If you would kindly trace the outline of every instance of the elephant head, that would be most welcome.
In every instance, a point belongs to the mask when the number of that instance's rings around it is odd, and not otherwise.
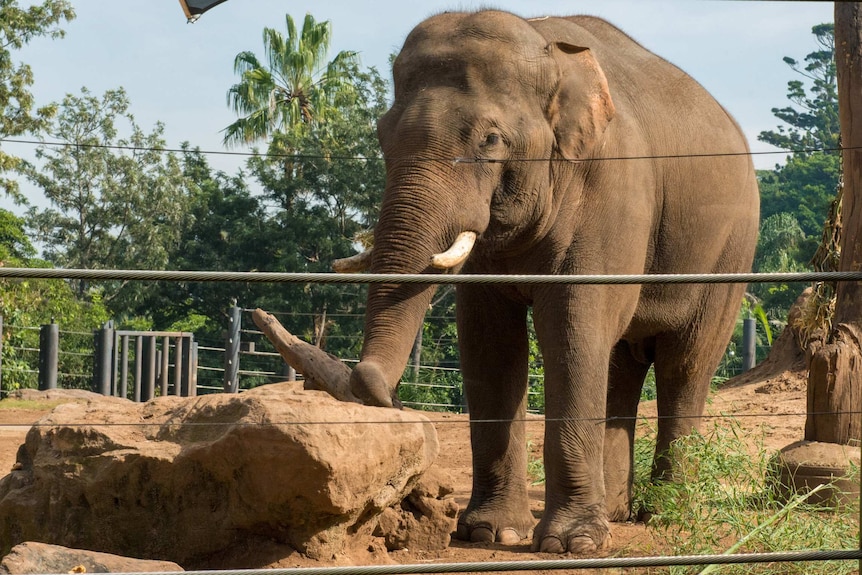
[[[447,13],[430,18],[412,30],[394,64],[395,99],[391,108],[378,122],[378,134],[386,162],[387,181],[380,217],[374,233],[373,254],[360,257],[373,273],[443,273],[457,273],[467,263],[469,271],[502,272],[494,263],[527,250],[552,230],[560,203],[558,159],[587,159],[598,147],[615,111],[604,74],[588,47],[549,41],[528,21],[507,13],[490,11],[475,14]],[[351,380],[352,391],[369,405],[391,406],[413,341],[433,295],[434,286],[408,284],[376,284],[369,288],[363,352]],[[477,238],[475,247],[462,245],[466,234]],[[342,269],[356,261],[341,262]]]

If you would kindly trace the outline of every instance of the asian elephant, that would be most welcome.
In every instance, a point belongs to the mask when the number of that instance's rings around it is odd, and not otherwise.
[[[604,20],[585,16],[526,19],[501,11],[436,14],[412,30],[394,64],[394,104],[377,124],[388,179],[371,252],[361,257],[373,273],[580,274],[726,273],[750,271],[758,227],[758,191],[747,143],[736,122],[696,81]],[[653,477],[668,477],[673,465],[663,455],[671,442],[697,428],[712,376],[733,330],[745,286],[738,284],[640,285],[470,285],[457,286],[457,319],[462,372],[470,418],[474,476],[470,504],[460,515],[457,536],[465,540],[515,543],[532,535],[534,550],[553,553],[594,551],[610,544],[610,522],[630,517],[635,422],[642,385],[650,364],[655,368],[659,422]],[[408,284],[380,284],[369,287],[363,351],[350,380],[351,390],[367,404],[392,407],[398,382],[435,288]],[[537,526],[528,506],[524,425],[528,358],[527,313],[530,306],[544,363],[546,416],[544,450],[547,504]]]

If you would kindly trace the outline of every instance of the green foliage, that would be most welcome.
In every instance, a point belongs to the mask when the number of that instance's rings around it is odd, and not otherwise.
[[[54,105],[33,109],[33,99],[30,89],[34,81],[32,71],[28,65],[14,62],[12,51],[20,49],[34,39],[40,37],[60,38],[65,34],[60,27],[61,22],[73,20],[75,15],[71,0],[45,0],[40,4],[32,4],[23,9],[16,0],[0,0],[0,139],[35,132],[42,128],[55,111]],[[20,169],[21,159],[4,153],[0,148],[0,188],[17,200],[23,202],[17,183],[14,179],[2,178],[3,173]]]
[[[406,404],[417,409],[455,411],[460,411],[460,407],[466,403],[463,394],[463,381],[461,377],[456,324],[454,323],[455,311],[455,289],[451,286],[441,286],[423,323],[422,342],[420,361],[422,368],[416,373],[412,364],[407,366],[402,378],[403,383],[399,388],[399,398]],[[439,406],[451,406],[447,408]]]
[[[536,413],[544,413],[545,407],[544,372],[544,368],[542,355],[538,345],[538,338],[535,332],[532,313],[528,314],[528,343],[529,347],[528,366],[528,372],[527,407],[528,411]]]
[[[808,86],[804,80],[795,79],[788,82],[788,98],[794,106],[772,109],[772,113],[789,127],[780,126],[774,131],[762,131],[757,139],[781,148],[796,150],[805,150],[813,148],[836,149],[839,143],[840,126],[837,103],[837,74],[834,56],[834,23],[818,24],[811,29],[819,48],[805,57],[805,66],[790,57],[785,57],[784,61],[798,74],[807,80]]]
[[[232,176],[212,170],[203,154],[186,146],[182,159],[183,176],[191,183],[186,216],[169,264],[176,269],[283,272],[328,272],[334,259],[354,254],[354,234],[373,224],[384,183],[384,169],[375,133],[375,117],[383,111],[388,86],[373,69],[363,72],[352,66],[349,71],[353,89],[341,96],[324,121],[309,124],[305,130],[274,135],[267,154],[256,153],[247,164],[248,172]],[[259,307],[276,314],[289,331],[341,357],[358,357],[361,338],[365,286],[216,283],[166,283],[160,286],[133,311],[151,317],[155,328],[164,329],[191,316],[198,316],[198,339],[219,344],[226,323],[225,310],[233,299],[244,308]],[[243,368],[272,371],[278,362],[272,358],[243,357]],[[243,338],[269,350],[264,339],[246,333]],[[263,383],[263,378],[245,378],[243,386]],[[251,193],[248,175],[255,180],[259,192]],[[284,149],[294,150],[286,159]]]
[[[834,25],[822,24],[812,27],[818,49],[805,57],[805,67],[789,56],[783,59],[794,71],[805,79],[788,81],[788,98],[793,105],[782,108],[773,108],[772,113],[783,123],[774,130],[761,132],[757,139],[778,147],[795,151],[782,166],[776,166],[774,171],[758,171],[761,193],[761,214],[763,221],[779,213],[793,214],[806,237],[814,238],[813,242],[798,246],[800,261],[807,262],[813,254],[838,183],[840,172],[840,159],[837,150],[840,138],[838,111],[836,69],[834,58]]]
[[[705,434],[695,433],[679,440],[672,447],[672,457],[678,464],[676,482],[650,483],[651,461],[655,443],[655,431],[636,440],[635,499],[637,508],[652,512],[649,528],[662,544],[680,555],[732,552],[771,552],[792,549],[846,549],[858,545],[857,528],[858,510],[847,506],[831,510],[802,503],[803,498],[779,496],[775,483],[775,472],[771,470],[773,455],[763,447],[762,436],[755,445],[751,445],[751,434],[742,430],[738,423],[732,420]],[[852,562],[782,564],[782,573],[850,573],[856,567]],[[773,565],[722,566],[722,572],[745,573],[767,573],[775,571]],[[672,567],[670,573],[695,573],[701,570],[697,567]]]
[[[795,216],[782,212],[768,217],[762,221],[754,264],[754,271],[763,273],[774,272],[799,272],[808,271],[809,267],[805,262],[811,259],[809,254],[813,252],[811,246],[817,247],[814,238],[806,235]],[[787,283],[775,284],[758,283],[749,285],[748,290],[760,303],[761,308],[765,311],[770,321],[783,323],[789,309],[804,287],[800,285]]]
[[[774,130],[761,132],[757,139],[793,151],[782,165],[777,165],[774,170],[761,170],[757,172],[761,196],[761,228],[754,268],[755,272],[796,272],[809,270],[818,245],[831,203],[835,197],[841,170],[838,149],[840,141],[833,23],[825,23],[811,28],[818,48],[806,56],[803,64],[788,56],[783,59],[800,78],[789,81],[787,96],[792,105],[772,109],[773,115],[783,123]],[[748,288],[764,308],[771,323],[781,325],[785,321],[788,311],[804,286],[797,284],[753,284]]]
[[[228,145],[254,142],[275,134],[298,134],[304,132],[306,127],[327,121],[330,112],[338,108],[337,99],[341,93],[353,89],[349,79],[349,68],[359,60],[354,52],[340,51],[329,63],[325,62],[331,39],[331,26],[329,22],[316,22],[312,15],[307,14],[299,31],[291,15],[286,15],[287,36],[272,28],[264,28],[263,35],[265,60],[261,61],[253,52],[245,51],[237,55],[234,62],[234,70],[242,79],[228,90],[228,105],[241,117],[225,129],[224,143]]]
[[[55,265],[72,268],[165,269],[184,223],[187,201],[187,183],[175,154],[164,152],[163,127],[160,123],[148,135],[138,127],[129,111],[129,102],[123,89],[109,90],[99,99],[83,88],[80,96],[66,95],[56,118],[48,129],[51,138],[68,144],[62,147],[40,146],[36,151],[41,166],[27,169],[28,178],[42,189],[51,207],[46,209],[31,208],[27,214],[28,223],[38,241],[43,244],[46,258]],[[117,315],[142,297],[146,284],[131,282],[105,282],[100,285],[105,301]],[[87,281],[74,282],[79,297],[85,296],[91,288]],[[120,137],[119,121],[125,123],[129,135]]]
[[[788,157],[784,166],[777,166],[774,171],[759,171],[758,176],[761,195],[761,218],[765,219],[780,213],[789,213],[794,215],[806,236],[814,238],[800,254],[801,261],[805,263],[812,257],[832,200],[836,193],[840,172],[840,157],[834,152],[815,152],[808,154],[798,154]]]
[[[68,282],[60,280],[19,279],[1,279],[0,284],[0,315],[3,319],[2,375],[2,390],[6,391],[37,386],[38,355],[31,350],[39,347],[39,331],[32,328],[54,322],[60,325],[61,332],[61,350],[70,352],[85,349],[92,350],[92,330],[108,320],[108,315],[99,297],[84,302],[76,297]],[[0,210],[0,253],[6,254],[4,265],[15,267],[48,267],[45,261],[20,256],[35,252],[24,234],[24,221],[5,210]],[[90,382],[77,376],[91,370],[87,363],[88,358],[61,353],[59,369],[64,387],[80,387]]]

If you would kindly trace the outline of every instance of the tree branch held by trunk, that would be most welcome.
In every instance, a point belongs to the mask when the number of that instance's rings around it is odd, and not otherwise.
[[[276,349],[285,361],[298,372],[304,374],[304,388],[325,391],[340,401],[362,403],[350,390],[349,380],[351,369],[334,356],[298,338],[286,330],[275,317],[257,308],[252,315],[254,322],[274,345]]]

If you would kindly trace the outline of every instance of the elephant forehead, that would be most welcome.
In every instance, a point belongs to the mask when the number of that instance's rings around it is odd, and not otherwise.
[[[525,86],[532,90],[544,77],[542,64],[548,60],[545,40],[524,21],[510,14],[499,12],[483,12],[478,14],[440,15],[425,22],[409,37],[395,64],[396,91],[408,92],[443,85],[466,91],[487,88],[506,91]]]
[[[451,43],[468,40],[495,41],[517,46],[534,44],[539,47],[544,46],[543,37],[525,20],[508,12],[489,10],[476,12],[456,12],[439,14],[424,21],[413,30],[405,42],[405,49],[413,43],[442,41]]]

